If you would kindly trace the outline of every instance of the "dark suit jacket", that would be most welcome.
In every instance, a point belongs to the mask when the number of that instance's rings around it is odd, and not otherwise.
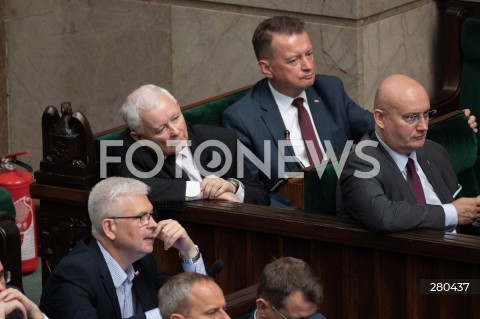
[[[247,162],[252,173],[257,174],[267,190],[269,190],[280,181],[278,174],[279,170],[278,157],[278,140],[285,140],[285,128],[280,112],[269,87],[267,78],[258,82],[244,97],[225,110],[223,114],[223,125],[234,130],[239,140],[258,157],[264,162],[265,156],[264,141],[271,141],[271,178],[259,171],[251,162]],[[325,141],[330,141],[336,154],[341,154],[348,139],[358,141],[363,135],[372,129],[374,124],[371,112],[365,110],[353,102],[347,95],[340,79],[332,76],[316,75],[314,85],[306,89],[306,93],[313,120],[325,150]],[[291,162],[285,165],[285,172],[293,172],[301,170],[298,164]],[[288,156],[295,156],[292,147],[287,147],[284,153]]]
[[[202,125],[187,125],[188,133],[188,137],[191,142],[191,150],[193,155],[200,144],[206,141],[218,140],[227,146],[232,155],[232,164],[222,178],[238,178],[245,185],[245,195],[244,202],[253,204],[268,205],[269,201],[268,195],[261,184],[256,177],[252,176],[244,164],[243,168],[244,177],[240,179],[237,169],[237,140],[233,132],[222,127]],[[174,161],[165,161],[164,165],[159,173],[153,177],[141,180],[152,188],[148,196],[153,205],[162,209],[183,210],[185,202],[186,179],[175,179],[175,165]],[[139,178],[132,174],[126,165],[125,156],[127,150],[135,141],[131,138],[129,129],[126,129],[119,137],[123,142],[123,147],[108,147],[108,156],[121,156],[121,163],[109,164],[107,170],[107,176],[122,176],[126,177]],[[141,147],[134,152],[132,160],[134,165],[139,171],[148,172],[152,170],[157,164],[157,155],[149,148],[145,147]],[[217,170],[222,168],[225,161],[225,155],[223,151],[214,147],[208,147],[202,151],[200,159],[201,166],[207,169],[207,164],[211,162],[215,152],[220,155],[220,165],[216,166]]]
[[[87,236],[79,242],[69,254],[62,259],[48,279],[43,291],[39,308],[51,319],[77,318],[82,319],[87,318],[92,319],[121,318],[121,313],[115,288],[108,267],[95,239],[91,236]],[[158,307],[157,294],[159,287],[169,278],[166,274],[158,271],[153,254],[148,254],[133,264],[134,269],[140,273],[133,279],[133,288],[135,292],[137,301],[139,301],[144,311],[151,310]],[[132,318],[138,319],[146,317],[143,313]]]
[[[365,147],[362,151],[361,159],[356,152],[352,152],[348,157],[340,178],[343,203],[343,212],[352,216],[369,229],[376,232],[392,232],[418,228],[430,228],[442,230],[445,228],[445,216],[443,208],[439,205],[417,204],[407,182],[388,152],[378,143],[378,147]],[[417,160],[440,200],[444,204],[452,202],[454,193],[458,188],[458,182],[457,177],[452,167],[447,153],[443,147],[432,141],[426,140],[424,146],[416,151],[417,155]],[[353,176],[355,171],[366,172],[373,170],[372,158],[378,161],[380,165],[380,170],[378,175],[366,179]],[[361,140],[366,140],[378,141],[373,131]],[[370,157],[365,160],[365,155]]]
[[[318,312],[316,312],[316,313],[308,317],[307,319],[326,319],[326,317],[322,314]],[[255,311],[257,310],[255,310],[251,313],[250,314],[248,319],[261,319],[259,318],[255,318]]]

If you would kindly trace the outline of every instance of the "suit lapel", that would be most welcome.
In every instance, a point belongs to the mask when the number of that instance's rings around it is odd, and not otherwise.
[[[109,298],[115,313],[115,318],[122,318],[121,313],[117,295],[115,287],[109,270],[105,260],[95,239],[92,238],[89,244],[90,248],[94,253],[96,257],[100,275],[105,291]]]
[[[272,137],[270,142],[276,146],[271,150],[276,149],[278,152],[279,148],[278,141],[285,139],[285,134],[286,128],[279,110],[278,105],[277,105],[269,87],[268,86],[268,82],[266,82],[265,94],[261,95],[260,107],[262,111],[262,119],[265,125],[269,131]],[[285,146],[285,155],[290,156],[295,156],[292,146]],[[298,171],[298,167],[293,162],[287,162],[288,171]],[[271,156],[277,156],[273,151]]]
[[[379,143],[377,149],[381,156],[379,159],[381,173],[387,175],[393,175],[390,180],[396,181],[395,188],[390,188],[388,196],[392,199],[404,200],[412,204],[417,203],[410,188],[402,172],[397,165],[393,159],[387,151],[378,140],[376,135],[373,130],[370,134],[370,139]]]
[[[135,297],[137,305],[141,305],[142,309],[140,310],[143,312],[147,309],[156,304],[155,300],[152,299],[152,294],[144,293],[150,290],[147,284],[147,279],[140,269],[139,265],[134,262],[133,266],[135,270],[138,275],[135,276],[133,280],[133,288],[135,292]],[[137,307],[136,314],[140,312]]]
[[[187,125],[189,137],[189,139],[191,143],[190,149],[192,153],[194,156],[197,149],[202,142],[201,137],[197,135],[194,131],[193,127],[191,125]],[[210,147],[206,147],[208,148],[203,149],[199,159],[200,163],[203,168],[208,168],[208,164],[212,159],[212,152]],[[200,173],[204,178],[203,174]]]
[[[442,203],[449,203],[452,201],[452,197],[448,189],[445,184],[442,180],[439,173],[439,168],[435,166],[435,161],[427,156],[421,152],[419,153],[417,150],[417,160],[428,180],[434,189],[436,194]]]
[[[333,121],[329,116],[329,112],[326,111],[325,107],[325,103],[318,94],[312,86],[306,89],[307,98],[309,106],[313,121],[321,142],[325,151],[326,151],[325,140],[332,141],[332,133],[330,128]]]

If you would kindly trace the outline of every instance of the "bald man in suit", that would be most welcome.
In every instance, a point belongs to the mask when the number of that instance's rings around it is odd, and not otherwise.
[[[423,86],[411,78],[403,75],[393,75],[383,81],[376,92],[374,109],[375,131],[365,135],[359,143],[356,150],[349,155],[340,178],[343,203],[343,212],[355,218],[369,229],[376,232],[393,232],[419,228],[428,228],[449,231],[454,231],[457,225],[470,224],[480,217],[480,197],[454,199],[458,195],[460,186],[445,149],[435,142],[426,140],[429,120],[436,112],[430,109],[429,97]]]

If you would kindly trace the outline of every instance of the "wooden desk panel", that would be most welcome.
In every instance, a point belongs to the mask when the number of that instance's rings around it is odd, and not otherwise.
[[[226,294],[257,284],[262,267],[274,257],[291,256],[302,258],[312,265],[324,286],[324,299],[320,309],[328,318],[425,318],[429,317],[448,318],[480,318],[480,314],[477,310],[480,300],[480,295],[427,295],[420,292],[420,279],[479,279],[480,265],[480,238],[467,235],[452,235],[437,231],[419,230],[389,235],[374,234],[362,228],[352,221],[324,215],[306,214],[299,211],[282,210],[253,205],[208,201],[188,202],[185,213],[161,212],[161,218],[173,218],[181,223],[200,247],[207,266],[217,259],[225,261],[225,269],[214,277]],[[32,197],[40,199],[40,229],[45,229],[70,215],[81,221],[89,220],[86,209],[86,197],[89,191],[56,188],[33,183],[31,190]],[[172,274],[181,270],[176,251],[164,251],[161,243],[156,243],[155,252],[159,266]]]

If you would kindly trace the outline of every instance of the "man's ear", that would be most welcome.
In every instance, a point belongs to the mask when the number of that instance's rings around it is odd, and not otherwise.
[[[112,219],[107,219],[109,218],[102,220],[102,228],[105,234],[105,236],[111,240],[113,240],[117,237],[116,236],[115,232],[117,227],[116,226]]]
[[[140,140],[142,139],[141,135],[136,132],[132,130],[130,132],[131,137],[136,141]]]
[[[258,61],[258,66],[261,73],[265,76],[270,79],[272,76],[270,64],[268,60],[265,60],[263,59]]]
[[[170,319],[184,319],[186,318],[182,315],[177,313],[173,313],[172,315],[171,313]]]
[[[378,126],[382,129],[384,129],[384,123],[385,115],[384,111],[383,111],[379,109],[374,109],[373,112],[374,119],[377,126]]]
[[[258,318],[266,318],[266,314],[265,311],[267,307],[268,304],[266,300],[260,297],[256,299],[257,317]]]

